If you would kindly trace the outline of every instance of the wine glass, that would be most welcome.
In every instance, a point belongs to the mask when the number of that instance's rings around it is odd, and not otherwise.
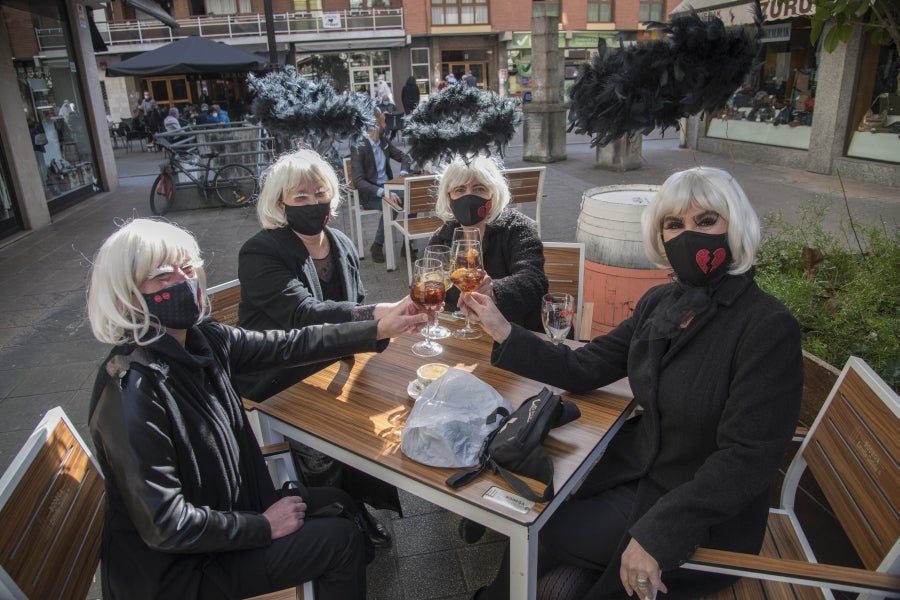
[[[451,250],[449,246],[441,245],[430,245],[425,248],[424,254],[424,258],[433,258],[441,262],[444,273],[445,292],[453,285],[450,281],[451,255]],[[452,334],[448,328],[438,323],[436,318],[435,323],[430,328],[429,334],[432,339],[443,339],[448,337]]]
[[[473,291],[480,285],[485,276],[481,247],[481,242],[472,240],[458,240],[453,245],[451,251],[451,271],[450,278],[453,284],[459,289],[461,297],[465,294]],[[452,334],[455,338],[464,339],[475,339],[481,337],[481,332],[471,327],[468,317],[466,317],[465,326]]]
[[[553,343],[558,344],[566,338],[571,328],[573,314],[574,300],[572,294],[552,292],[542,296],[542,321],[545,332]]]
[[[466,227],[456,227],[452,235],[451,246],[456,242],[460,240],[472,240],[481,241],[481,233],[478,228]],[[451,314],[458,319],[464,318],[463,313],[458,309],[457,309]]]
[[[418,342],[411,347],[414,354],[425,357],[435,356],[443,352],[443,347],[431,339],[429,331],[436,314],[443,306],[445,291],[443,266],[441,262],[432,258],[422,258],[415,261],[414,265],[413,284],[410,290],[410,296],[413,302],[426,312],[428,317],[428,324],[423,330],[426,340]]]

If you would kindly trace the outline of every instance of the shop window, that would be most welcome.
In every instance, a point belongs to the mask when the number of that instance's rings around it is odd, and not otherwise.
[[[613,9],[613,0],[588,0],[587,10],[588,8],[587,19],[588,22],[614,22]]]
[[[293,10],[296,12],[306,12],[317,11],[322,10],[322,4],[321,0],[293,0]]]
[[[485,24],[489,23],[487,0],[432,0],[432,24],[436,26],[445,25],[462,25]]]
[[[412,73],[420,90],[420,95],[426,95],[429,93],[430,71],[430,57],[428,48],[410,48],[410,57]]]
[[[664,0],[641,0],[639,4],[639,21],[643,22],[652,21],[665,21],[665,5]]]
[[[853,131],[847,152],[848,156],[894,163],[900,163],[900,102],[900,58],[895,47],[876,46],[866,39],[857,81],[856,101],[850,118]]]

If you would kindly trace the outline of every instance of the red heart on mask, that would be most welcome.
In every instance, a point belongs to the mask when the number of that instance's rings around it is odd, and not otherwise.
[[[725,261],[727,253],[724,248],[718,248],[711,253],[706,249],[702,249],[697,252],[694,259],[703,273],[707,274],[717,269]]]
[[[484,205],[477,209],[477,213],[480,219],[486,218],[491,209],[492,204],[490,200]]]

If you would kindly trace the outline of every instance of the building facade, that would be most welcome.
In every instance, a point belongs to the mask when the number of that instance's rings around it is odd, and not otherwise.
[[[265,0],[50,0],[46,1],[0,0],[0,75],[18,84],[0,89],[4,108],[0,121],[0,236],[49,224],[54,213],[96,193],[116,189],[117,181],[111,134],[118,123],[134,118],[146,90],[161,110],[212,101],[226,107],[234,120],[243,114],[247,100],[244,73],[221,73],[209,78],[176,76],[110,77],[107,66],[191,34],[227,42],[279,64],[294,64],[302,75],[330,78],[336,89],[374,94],[379,78],[387,82],[401,111],[399,90],[412,75],[424,99],[452,78],[473,77],[474,85],[529,102],[534,84],[531,49],[531,0],[271,0],[271,16],[267,18]],[[889,185],[900,185],[900,103],[897,86],[897,49],[873,46],[859,33],[831,54],[813,47],[809,39],[810,0],[796,0],[785,4],[764,0],[766,35],[760,70],[751,76],[722,111],[689,119],[687,141],[698,149],[854,178]],[[599,44],[613,48],[652,38],[647,21],[662,21],[686,5],[735,21],[733,1],[693,0],[559,0],[559,40],[564,78],[559,101],[576,77],[579,64],[590,59]],[[21,106],[21,112],[6,110],[6,106]]]

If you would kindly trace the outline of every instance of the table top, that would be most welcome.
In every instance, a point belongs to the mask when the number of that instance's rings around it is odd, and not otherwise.
[[[456,495],[465,501],[484,506],[483,494],[494,485],[506,490],[512,489],[499,475],[487,472],[465,487],[455,490],[445,484],[446,479],[459,469],[430,467],[408,458],[400,450],[401,432],[414,403],[407,393],[407,385],[414,379],[417,367],[429,362],[441,362],[470,372],[492,386],[515,407],[544,388],[543,384],[490,365],[491,338],[485,334],[477,340],[460,340],[451,337],[438,341],[445,349],[440,356],[425,358],[414,355],[410,346],[421,338],[409,335],[394,339],[384,352],[361,354],[338,361],[260,404],[259,410],[307,433],[435,489]],[[551,432],[544,444],[554,462],[554,489],[560,490],[611,428],[623,419],[631,403],[631,395],[627,383],[623,381],[608,387],[581,394],[564,393],[564,397],[575,402],[583,415],[575,421]],[[534,522],[546,505],[537,504],[525,514],[512,514],[508,509],[498,512],[524,523]],[[542,483],[531,481],[533,490],[543,490]],[[462,326],[451,322],[450,329]]]

